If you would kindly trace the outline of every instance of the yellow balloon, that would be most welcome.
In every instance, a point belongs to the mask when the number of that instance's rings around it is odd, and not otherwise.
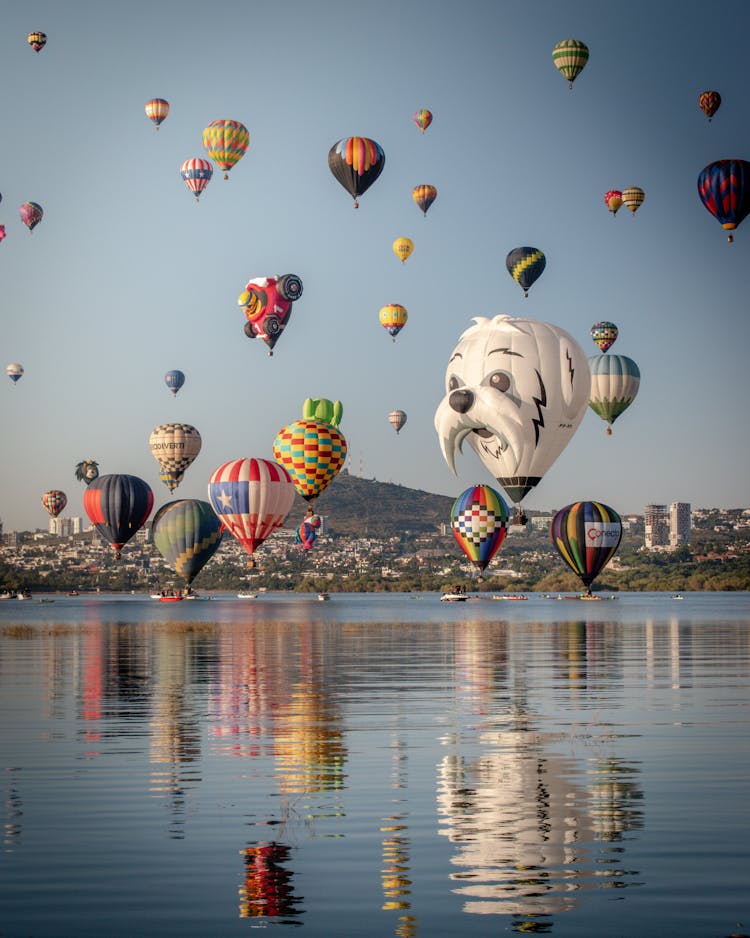
[[[404,263],[412,253],[414,248],[413,242],[408,237],[399,237],[393,241],[392,248],[397,257]]]

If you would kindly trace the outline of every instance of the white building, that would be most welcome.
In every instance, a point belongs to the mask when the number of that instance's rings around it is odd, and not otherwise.
[[[669,546],[670,541],[669,518],[668,510],[666,505],[649,504],[644,507],[645,545],[647,549],[651,549]]]

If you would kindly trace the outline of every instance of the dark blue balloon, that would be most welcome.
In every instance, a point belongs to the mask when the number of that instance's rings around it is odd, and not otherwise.
[[[164,379],[168,388],[172,391],[173,395],[176,395],[179,390],[185,383],[185,376],[183,372],[175,369],[167,372]]]

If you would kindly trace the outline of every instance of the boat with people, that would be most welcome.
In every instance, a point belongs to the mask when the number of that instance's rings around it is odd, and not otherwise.
[[[76,589],[74,589],[69,591],[65,594],[69,597],[75,597],[79,596],[79,591]]]
[[[465,593],[455,592],[446,592],[441,595],[441,602],[462,602],[466,601],[467,597]]]
[[[492,596],[492,600],[524,601],[529,598],[524,594],[496,594]]]
[[[326,592],[321,592],[319,593],[318,594],[318,601],[329,601],[330,599],[330,595]]]
[[[26,589],[22,589],[17,592],[16,597],[19,600],[27,600],[32,598],[31,590]]]
[[[674,594],[672,598],[675,600],[683,600],[684,598],[685,597],[681,594],[677,593],[678,594]]]

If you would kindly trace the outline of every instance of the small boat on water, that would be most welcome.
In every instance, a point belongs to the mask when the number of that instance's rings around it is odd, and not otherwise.
[[[8,591],[3,591],[5,592],[0,593],[0,600],[3,599],[11,599],[15,597],[15,594]]]
[[[237,598],[239,599],[248,600],[252,600],[257,599],[258,594],[253,592],[237,592]]]
[[[677,593],[671,597],[675,600],[683,600],[684,598],[685,597],[681,594]]]
[[[182,601],[183,597],[180,593],[176,593],[168,594],[159,595],[158,600],[161,602],[177,602]]]
[[[466,601],[467,597],[465,593],[446,592],[441,595],[441,602],[462,602]]]
[[[317,597],[319,601],[329,601],[330,599],[330,595],[326,592],[320,592]]]
[[[19,600],[27,600],[32,598],[32,593],[28,590],[24,589],[17,592],[16,597]]]
[[[497,594],[492,597],[493,600],[523,601],[528,599],[527,595],[521,594]]]
[[[79,596],[79,591],[75,589],[73,590],[68,591],[66,595],[69,597],[75,597]]]

